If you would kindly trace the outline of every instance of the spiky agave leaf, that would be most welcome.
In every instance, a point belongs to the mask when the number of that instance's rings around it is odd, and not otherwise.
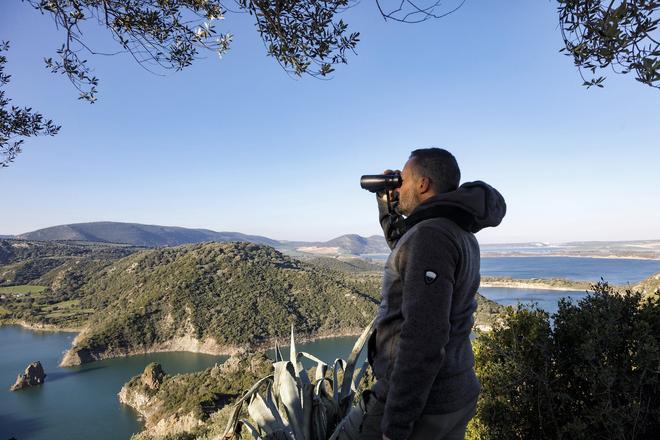
[[[281,374],[281,370],[285,369],[288,361],[273,362],[274,373],[272,377],[277,378]],[[276,404],[278,406],[281,404],[279,384],[277,380],[273,380],[273,393]]]
[[[275,361],[277,362],[285,360],[280,349],[280,347],[276,339],[275,346]]]
[[[377,318],[374,318],[362,333],[355,343],[351,353],[346,363],[344,371],[344,375],[339,395],[339,403],[342,414],[342,417],[346,415],[347,411],[350,407],[350,403],[352,399],[353,375],[355,369],[355,365],[360,354],[365,344],[372,332]]]
[[[305,370],[300,361],[301,357],[297,351],[294,334],[294,328],[292,323],[291,330],[290,361],[294,370],[294,376],[299,394],[299,398],[302,411],[301,417],[302,425],[296,426],[302,429],[303,439],[308,439],[310,434],[311,426],[312,409],[313,387]]]
[[[333,400],[332,396],[328,394],[326,386],[330,381],[324,378],[316,383],[315,388],[315,398],[312,419],[312,435],[317,435],[317,438],[325,440],[328,433],[332,431],[335,426],[338,422],[339,408],[337,403]]]
[[[269,375],[259,380],[234,404],[234,409],[228,421],[228,423],[222,438],[228,440],[234,439],[237,432],[240,412],[244,402],[257,392],[260,386],[267,381],[273,381],[273,376]]]
[[[279,392],[280,402],[284,408],[287,418],[289,427],[292,429],[295,439],[305,439],[304,434],[304,428],[305,424],[301,399],[300,398],[300,390],[293,365],[289,362],[284,362],[284,368],[277,368],[275,379],[276,387]]]
[[[315,374],[315,382],[317,382],[325,377],[327,370],[327,364],[323,361],[309,353],[305,352],[301,352],[299,355],[317,363]]]
[[[333,382],[332,386],[333,392],[333,400],[339,404],[339,392],[340,388],[338,376],[338,372],[341,368],[342,374],[345,371],[346,361],[338,357],[333,363],[332,369],[333,371]]]
[[[298,371],[297,366],[298,360],[297,351],[295,342],[294,331],[294,327],[292,323],[291,325],[290,346],[290,361],[296,370],[296,374]]]
[[[362,366],[358,372],[355,376],[351,386],[353,392],[357,392],[357,389],[367,369],[369,364],[368,361],[364,361]]]
[[[276,432],[285,432],[288,430],[272,398],[272,389],[269,383],[265,401],[259,392],[258,392],[253,395],[248,407],[248,413],[253,421],[256,423],[259,428],[267,434],[272,434]]]
[[[305,430],[305,434],[309,440],[309,438],[314,438],[318,434],[318,430],[316,427],[316,417],[314,414],[318,405],[318,396],[314,389],[316,385],[312,384],[306,384],[303,381],[302,394],[301,396],[303,404],[304,420],[306,421]],[[312,354],[305,352],[298,352],[298,358],[300,359],[304,357],[317,363],[315,374],[315,383],[325,378],[325,374],[327,370],[327,364]],[[321,440],[325,440],[324,435]]]

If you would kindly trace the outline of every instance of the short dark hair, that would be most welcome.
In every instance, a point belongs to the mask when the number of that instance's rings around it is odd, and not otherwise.
[[[458,188],[460,181],[460,169],[454,156],[446,150],[439,148],[426,148],[413,150],[409,157],[414,159],[414,168],[419,175],[430,178],[431,182],[431,186],[435,192],[442,193],[452,191]]]

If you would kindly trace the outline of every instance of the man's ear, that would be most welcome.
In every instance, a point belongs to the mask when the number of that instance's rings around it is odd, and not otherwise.
[[[426,177],[425,176],[420,178],[419,183],[419,190],[420,194],[423,194],[431,190],[431,179],[428,177]]]

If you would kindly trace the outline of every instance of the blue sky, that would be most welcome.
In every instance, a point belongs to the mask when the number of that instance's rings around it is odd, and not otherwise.
[[[413,25],[384,22],[371,1],[365,1],[344,16],[351,28],[362,32],[357,54],[328,81],[310,78],[292,79],[265,52],[248,16],[228,14],[217,30],[235,34],[231,51],[221,60],[211,53],[187,70],[158,77],[143,70],[127,55],[88,58],[100,80],[98,103],[91,105],[78,100],[76,91],[64,77],[52,75],[43,67],[43,57],[54,55],[63,38],[50,20],[20,1],[3,1],[0,7],[0,40],[11,40],[6,71],[14,76],[6,91],[14,104],[34,107],[63,126],[57,137],[30,139],[14,164],[0,171],[0,183],[3,189],[0,234],[15,234],[58,224],[105,220],[194,227],[265,235],[276,239],[326,240],[345,233],[379,234],[373,196],[359,188],[359,176],[403,165],[412,149],[437,145],[453,152],[461,165],[464,181],[481,179],[498,188],[508,201],[509,213],[500,227],[478,233],[481,242],[660,239],[660,92],[636,82],[632,76],[609,75],[604,89],[585,89],[570,59],[557,51],[562,47],[554,2],[517,0],[498,2],[468,0],[460,11],[440,20]],[[101,32],[89,26],[89,40],[101,51],[115,47]]]

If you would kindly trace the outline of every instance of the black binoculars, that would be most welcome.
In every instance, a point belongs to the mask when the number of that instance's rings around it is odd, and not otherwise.
[[[393,174],[369,175],[363,175],[360,180],[360,184],[362,188],[374,193],[399,188],[402,183],[402,179],[400,173],[391,173]]]

